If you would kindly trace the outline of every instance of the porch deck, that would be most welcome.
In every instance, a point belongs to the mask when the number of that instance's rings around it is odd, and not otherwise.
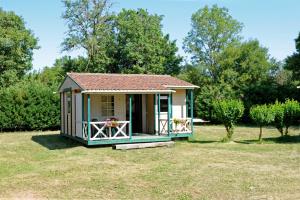
[[[166,135],[157,135],[142,133],[134,133],[131,138],[117,139],[96,140],[92,140],[88,141],[78,137],[73,137],[69,135],[65,134],[60,134],[63,136],[71,138],[76,140],[88,146],[105,145],[117,144],[136,143],[164,142],[171,141],[173,137],[174,138],[183,137],[188,137],[192,136],[192,133],[186,134],[170,134],[170,136]]]

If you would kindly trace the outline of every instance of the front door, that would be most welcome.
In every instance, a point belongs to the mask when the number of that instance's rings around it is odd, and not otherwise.
[[[143,131],[143,126],[142,120],[143,122],[142,109],[142,95],[140,94],[135,94],[133,95],[132,104],[132,132],[135,133],[142,133]],[[126,96],[127,107],[126,112],[127,110],[126,115],[127,120],[129,120],[129,95]]]

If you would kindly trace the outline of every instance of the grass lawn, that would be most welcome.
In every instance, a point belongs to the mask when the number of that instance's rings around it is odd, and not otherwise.
[[[41,132],[7,133],[0,134],[0,198],[44,198],[85,199],[89,198],[106,199],[300,199],[300,129],[293,129],[289,132],[294,136],[284,140],[276,139],[280,134],[273,128],[264,129],[263,137],[268,139],[262,144],[257,144],[253,140],[258,138],[258,128],[244,127],[237,127],[234,136],[235,143],[222,143],[218,142],[225,134],[224,128],[220,126],[195,127],[196,135],[188,141],[177,141],[174,147],[121,151],[113,150],[109,147],[86,148],[80,144],[59,136],[57,132]]]

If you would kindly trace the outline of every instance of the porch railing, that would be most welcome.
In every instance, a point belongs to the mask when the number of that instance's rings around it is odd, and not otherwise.
[[[191,118],[179,118],[181,119],[176,118],[172,118],[171,120],[170,118],[170,133],[173,134],[181,134],[192,133],[192,129],[191,122],[192,124]],[[160,129],[159,133],[162,134],[168,134],[168,120],[166,119],[160,119]]]
[[[89,140],[97,140],[116,139],[121,139],[130,138],[129,133],[130,132],[126,130],[127,128],[125,127],[129,126],[130,121],[114,121],[113,123],[110,121],[99,121],[95,122],[90,122],[90,136]],[[84,120],[83,125],[83,139],[87,140],[88,138],[88,122]]]

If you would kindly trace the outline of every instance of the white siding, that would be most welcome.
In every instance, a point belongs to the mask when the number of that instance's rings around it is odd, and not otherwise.
[[[72,88],[72,90],[76,89],[80,89],[80,88],[71,78],[67,77],[66,77],[63,83],[60,88],[60,92],[63,92],[65,88],[66,89]]]
[[[81,137],[82,139],[82,97],[81,93],[77,93],[75,96],[76,102],[76,119],[75,117],[76,125],[76,135],[77,137]]]
[[[76,123],[75,119],[76,115],[76,107],[75,103],[76,101],[75,97],[75,93],[73,90],[71,93],[72,104],[71,102],[72,109],[71,107],[72,111],[71,109],[72,116],[71,118],[72,122],[71,120],[72,127],[71,131],[72,131],[71,135],[74,136],[76,135]]]
[[[126,98],[125,94],[115,94],[114,97],[114,116],[118,118],[120,120],[126,120]],[[91,96],[90,94],[91,100],[91,120],[94,119],[101,120],[99,121],[106,120],[106,117],[101,115],[101,94],[92,94]],[[85,98],[85,105],[87,109],[87,98]],[[85,108],[85,115],[87,112],[87,110]]]
[[[61,129],[61,133],[64,133],[64,128],[63,124],[65,123],[63,123],[64,117],[64,113],[63,109],[64,103],[63,93],[61,93],[60,96],[60,105],[61,103],[60,109],[61,121],[60,119]]]
[[[186,118],[186,90],[184,89],[177,89],[175,93],[172,93],[172,118]],[[158,107],[157,103],[155,107],[156,119],[156,125],[155,129],[157,132],[158,128]],[[160,119],[167,119],[167,112],[161,112],[160,115]],[[162,126],[160,126],[160,129],[162,129]]]
[[[116,94],[115,96],[114,94],[115,102],[115,116],[120,120],[126,120],[126,95],[124,94]]]
[[[172,105],[173,103],[172,110],[173,118],[186,118],[186,90],[176,90],[176,93],[173,93],[172,100]]]

